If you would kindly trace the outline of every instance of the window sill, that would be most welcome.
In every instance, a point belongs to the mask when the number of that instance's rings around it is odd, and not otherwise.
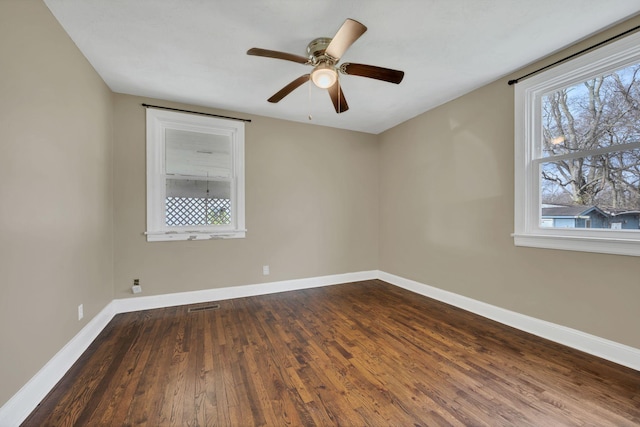
[[[246,234],[246,230],[207,231],[194,230],[190,231],[145,232],[148,242],[165,241],[179,241],[202,240],[231,239],[234,238],[245,238]]]
[[[515,246],[521,246],[551,249],[576,251],[598,253],[634,256],[640,256],[640,236],[634,236],[625,238],[582,236],[577,235],[519,234],[512,234]]]

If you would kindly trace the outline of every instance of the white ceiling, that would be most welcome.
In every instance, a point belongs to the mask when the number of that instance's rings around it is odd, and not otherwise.
[[[379,133],[404,121],[516,70],[523,66],[640,12],[640,2],[634,0],[286,0],[44,0],[57,19],[103,79],[113,91],[290,120],[310,123],[373,133]],[[257,47],[304,55],[307,44],[316,37],[333,37],[346,18],[357,19],[369,29],[344,55],[341,62],[355,62],[403,70],[406,76],[400,85],[354,76],[341,76],[341,81],[350,110],[337,115],[328,95],[312,85],[303,85],[277,104],[268,103],[267,99],[292,80],[310,71],[310,67],[287,61],[245,55],[248,48]]]

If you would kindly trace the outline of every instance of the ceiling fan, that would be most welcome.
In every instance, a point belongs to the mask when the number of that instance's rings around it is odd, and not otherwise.
[[[312,66],[313,70],[308,74],[302,75],[287,85],[267,100],[272,103],[277,103],[301,85],[310,80],[319,88],[327,89],[337,113],[342,113],[349,108],[339,83],[338,72],[347,75],[356,75],[398,84],[402,81],[405,72],[396,70],[369,65],[352,63],[344,63],[338,66],[338,62],[346,51],[368,28],[354,19],[346,19],[344,23],[333,38],[322,37],[312,40],[307,47],[307,57],[289,53],[258,48],[252,48],[247,51],[248,55],[267,57],[286,60]]]

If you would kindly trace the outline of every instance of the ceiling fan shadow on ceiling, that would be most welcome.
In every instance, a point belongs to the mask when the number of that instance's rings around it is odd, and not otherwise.
[[[403,80],[405,72],[376,66],[353,63],[345,63],[338,65],[341,58],[346,51],[368,28],[354,19],[346,19],[344,23],[333,38],[322,37],[312,40],[307,47],[307,57],[283,52],[258,48],[252,48],[247,51],[248,55],[259,56],[286,60],[306,65],[312,66],[313,70],[309,74],[305,74],[292,81],[267,100],[272,103],[277,103],[297,88],[310,80],[318,87],[327,90],[337,113],[341,113],[349,109],[339,82],[339,74],[361,76],[397,84]]]

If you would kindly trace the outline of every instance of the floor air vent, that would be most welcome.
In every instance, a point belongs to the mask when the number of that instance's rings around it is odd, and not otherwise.
[[[213,304],[209,305],[196,307],[192,307],[188,308],[188,313],[194,312],[207,311],[212,310],[216,310],[220,308],[220,304]]]

